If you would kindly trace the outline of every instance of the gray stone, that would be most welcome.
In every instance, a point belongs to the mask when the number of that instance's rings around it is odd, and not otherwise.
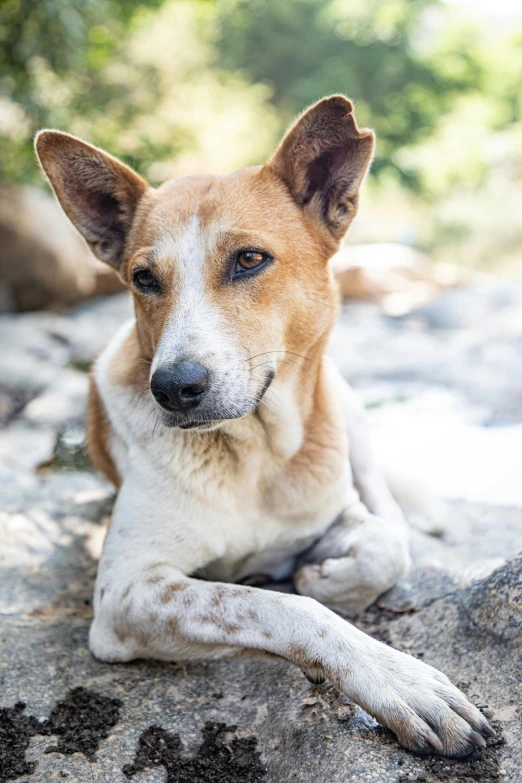
[[[481,630],[493,636],[498,643],[520,650],[522,642],[522,554],[518,556],[496,570],[484,580],[469,587],[458,596],[460,610],[463,616],[468,619],[473,628]]]
[[[41,464],[51,459],[53,453],[55,438],[54,434],[47,429],[39,429],[18,424],[10,428],[0,432],[0,470],[24,472],[33,470]]]
[[[23,418],[34,424],[51,427],[56,430],[64,428],[67,424],[83,422],[87,403],[88,387],[88,378],[86,374],[68,368],[61,371],[47,387],[44,392],[28,403],[23,413]]]

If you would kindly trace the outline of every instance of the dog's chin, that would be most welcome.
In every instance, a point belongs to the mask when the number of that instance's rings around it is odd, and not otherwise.
[[[160,416],[163,426],[171,429],[175,428],[187,431],[209,431],[216,430],[226,422],[235,419],[241,418],[249,414],[255,406],[234,414],[220,415],[217,411],[208,416],[202,416],[199,418],[181,418],[175,414],[172,414],[165,411],[160,411]]]

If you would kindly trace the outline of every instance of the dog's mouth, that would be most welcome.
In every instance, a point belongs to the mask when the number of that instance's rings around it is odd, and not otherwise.
[[[209,420],[197,422],[193,422],[182,424],[173,425],[185,430],[191,430],[196,429],[205,431],[209,431],[215,428],[227,419],[217,419],[215,420]]]

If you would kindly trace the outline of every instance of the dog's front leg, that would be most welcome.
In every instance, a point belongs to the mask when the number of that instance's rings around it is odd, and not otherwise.
[[[476,731],[489,732],[485,719],[444,676],[424,663],[373,640],[312,599],[242,586],[207,582],[186,577],[181,571],[167,564],[143,560],[138,570],[115,564],[119,578],[97,594],[96,616],[90,634],[91,651],[104,661],[125,661],[140,657],[174,660],[235,655],[248,651],[265,652],[290,661],[309,673],[328,678],[344,693],[396,733],[401,743],[410,749],[425,752],[433,748],[448,755],[461,755],[469,752],[474,744],[483,744]]]
[[[445,677],[424,663],[375,641],[311,598],[272,592],[245,586],[208,582],[186,576],[197,568],[203,552],[213,555],[221,539],[207,521],[198,528],[199,510],[193,501],[189,524],[173,523],[170,499],[152,504],[147,487],[157,493],[152,478],[142,474],[130,477],[122,485],[104,547],[95,588],[94,617],[89,640],[93,655],[106,662],[127,661],[141,657],[175,661],[228,656],[252,652],[273,655],[290,661],[318,679],[324,677],[396,733],[403,746],[423,752],[433,747],[449,756],[468,753],[474,744],[484,742],[476,731],[490,731],[483,717]]]

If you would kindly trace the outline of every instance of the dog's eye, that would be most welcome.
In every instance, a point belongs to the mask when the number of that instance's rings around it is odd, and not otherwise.
[[[159,289],[159,284],[157,280],[154,276],[149,269],[139,269],[134,272],[133,279],[135,286],[142,289],[157,290]]]
[[[270,257],[264,252],[248,250],[239,252],[236,259],[233,275],[235,277],[258,269],[264,265]]]

